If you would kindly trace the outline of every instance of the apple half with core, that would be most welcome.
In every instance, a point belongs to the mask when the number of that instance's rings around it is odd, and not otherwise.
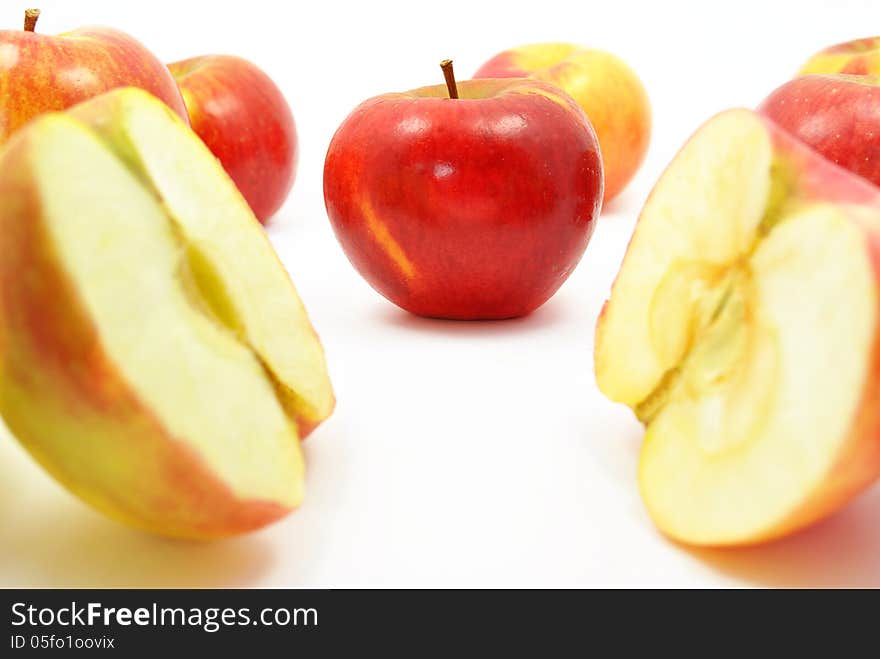
[[[651,128],[651,110],[647,95],[641,81],[629,66],[617,56],[601,50],[577,46],[572,44],[551,42],[532,44],[504,51],[483,64],[475,74],[474,78],[493,78],[528,77],[557,85],[573,98],[585,112],[596,132],[602,154],[605,182],[604,201],[607,202],[618,195],[635,174],[643,161],[649,145]]]
[[[777,124],[833,162],[861,176],[876,185],[880,185],[880,76],[828,75],[811,75],[793,79],[775,90],[757,109]]]
[[[831,46],[813,55],[801,68],[798,75],[824,74],[880,75],[880,37],[867,37],[853,40]]]
[[[298,152],[298,141],[293,115],[281,91],[266,73],[253,64],[239,57],[227,55],[208,55],[173,63],[169,67],[182,92],[192,128],[220,161],[247,201],[257,218],[265,224],[284,202],[294,182]]]
[[[647,427],[639,464],[639,485],[649,513],[662,531],[677,540],[698,545],[741,545],[778,538],[830,514],[871,483],[880,473],[880,218],[880,190],[826,160],[759,115],[747,110],[730,110],[714,118],[697,131],[665,171],[647,201],[596,329],[595,370],[600,390],[611,399],[630,406]]]
[[[455,81],[449,61],[443,62],[448,84],[374,97],[358,106],[337,130],[328,149],[324,171],[324,193],[327,211],[340,244],[355,267],[378,292],[407,311],[423,316],[456,319],[502,319],[526,315],[548,300],[576,267],[589,241],[601,204],[604,177],[596,137],[582,110],[564,92],[549,84],[526,79]]]
[[[239,192],[206,147],[166,106],[141,89],[125,88],[100,96],[63,113],[46,113],[15,134],[0,155],[0,411],[11,431],[33,456],[66,487],[103,512],[144,529],[171,536],[209,538],[246,532],[278,519],[298,505],[303,494],[303,461],[298,441],[332,412],[333,397],[320,345],[289,277]]]
[[[146,90],[164,102],[181,117],[186,119],[186,109],[177,85],[168,70],[150,51],[129,35],[105,27],[88,27],[57,35],[44,35],[35,31],[39,10],[27,10],[24,30],[0,30],[0,145],[20,127],[43,112],[62,110],[117,87],[134,86]]]

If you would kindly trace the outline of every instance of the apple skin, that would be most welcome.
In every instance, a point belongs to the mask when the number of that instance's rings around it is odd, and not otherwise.
[[[595,134],[580,107],[558,88],[533,80],[476,80],[459,82],[460,99],[450,99],[443,85],[375,97],[359,105],[340,126],[329,145],[324,171],[324,194],[328,215],[342,247],[357,270],[381,294],[404,309],[421,316],[455,319],[502,319],[526,315],[547,301],[575,268],[588,243],[601,207],[603,184],[602,166]]]
[[[104,27],[86,27],[55,36],[22,30],[0,30],[0,144],[6,141],[12,133],[35,116],[50,111],[59,111],[118,87],[133,86],[146,90],[161,100],[186,121],[187,117],[183,99],[173,78],[166,67],[144,46],[126,33]]]
[[[539,43],[512,49],[496,55],[481,66],[473,77],[487,78],[529,77],[557,85],[570,95],[583,109],[595,129],[601,149],[605,179],[605,204],[619,194],[636,173],[644,159],[649,145],[651,129],[651,108],[645,89],[636,74],[618,57],[605,51],[585,48],[565,43]]]
[[[298,155],[298,140],[293,114],[282,93],[269,76],[253,64],[239,57],[226,55],[207,55],[173,63],[169,65],[183,95],[191,126],[220,161],[247,201],[260,222],[265,224],[284,202],[294,184]]]
[[[830,160],[875,184],[880,186],[880,76],[811,75],[794,79],[784,84],[769,95],[759,107],[759,112]]]
[[[813,55],[801,68],[798,75],[827,74],[880,75],[880,37],[867,37],[831,46]]]

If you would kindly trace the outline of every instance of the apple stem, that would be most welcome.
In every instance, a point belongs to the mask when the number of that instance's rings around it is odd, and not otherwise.
[[[30,32],[34,32],[37,21],[40,15],[40,9],[25,9],[24,30]]]
[[[451,59],[444,59],[440,64],[441,68],[443,71],[450,99],[458,99],[459,97],[453,69],[453,64]]]

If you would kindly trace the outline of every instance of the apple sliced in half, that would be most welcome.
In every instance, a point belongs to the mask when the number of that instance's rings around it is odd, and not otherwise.
[[[303,490],[303,462],[298,439],[332,411],[333,399],[322,351],[297,294],[258,222],[212,155],[169,109],[145,92],[124,88],[99,97],[63,114],[46,114],[15,135],[0,156],[0,366],[0,411],[15,436],[63,484],[102,511],[143,528],[173,536],[209,538],[249,531],[279,518],[299,504]]]
[[[325,369],[324,356],[304,309],[283,267],[264,232],[255,230],[253,214],[235,186],[224,185],[228,178],[219,162],[191,130],[145,92],[132,88],[120,94],[106,94],[72,108],[70,114],[94,130],[111,149],[159,199],[186,247],[191,278],[216,318],[246,342],[271,375],[281,399],[296,420],[303,438],[333,411],[334,400]]]
[[[689,141],[663,174],[645,206],[596,330],[595,365],[598,386],[610,399],[628,404],[647,427],[639,465],[640,488],[648,510],[660,529],[677,540],[700,545],[748,544],[778,537],[812,522],[838,508],[880,475],[880,432],[878,326],[880,243],[880,192],[817,155],[748,110],[731,110],[706,123]]]

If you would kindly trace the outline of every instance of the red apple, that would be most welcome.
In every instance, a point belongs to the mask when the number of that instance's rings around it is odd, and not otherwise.
[[[34,32],[39,11],[30,9],[26,13],[25,30],[0,30],[0,143],[5,142],[14,131],[34,117],[48,111],[62,110],[114,88],[129,86],[140,87],[160,99],[185,119],[186,113],[183,100],[173,78],[163,64],[144,46],[127,34],[104,27],[88,27],[55,36]]]
[[[789,81],[773,92],[759,107],[759,111],[787,131],[835,163],[859,175],[876,185],[880,185],[880,76],[810,75]]]
[[[595,133],[579,106],[557,87],[531,79],[483,79],[448,84],[377,96],[359,105],[340,126],[330,144],[324,168],[324,194],[328,214],[339,241],[354,266],[377,291],[402,308],[422,316],[458,319],[500,319],[526,315],[547,301],[573,271],[588,244],[601,204],[604,176]]]
[[[260,221],[265,224],[284,202],[294,182],[298,152],[297,135],[293,115],[282,93],[269,76],[253,64],[239,57],[224,55],[208,55],[174,63],[169,66],[183,94],[192,127],[219,160],[245,198]]]

